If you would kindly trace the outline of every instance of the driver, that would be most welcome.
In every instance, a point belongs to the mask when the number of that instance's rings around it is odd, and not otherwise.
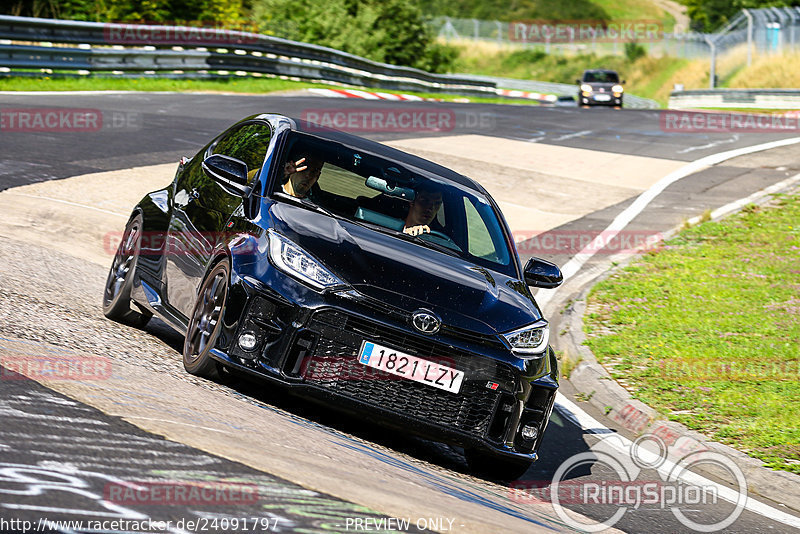
[[[409,211],[404,224],[403,232],[414,236],[431,232],[431,225],[436,217],[443,203],[443,199],[442,192],[430,184],[423,184],[415,190],[415,196],[409,207]]]
[[[284,177],[283,192],[295,197],[301,198],[305,198],[319,178],[324,162],[311,155],[296,153],[289,157],[284,166]]]

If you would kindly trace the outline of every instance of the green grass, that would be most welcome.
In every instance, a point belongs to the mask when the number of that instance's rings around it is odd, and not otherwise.
[[[339,87],[326,84],[287,80],[276,78],[256,78],[246,77],[217,80],[195,80],[156,78],[72,77],[6,77],[0,77],[0,91],[143,91],[158,92],[162,91],[183,92],[211,92],[261,94],[284,91],[302,90],[308,88],[354,88],[352,87]],[[539,105],[537,101],[512,100],[499,97],[485,97],[463,96],[444,93],[387,90],[359,87],[360,90],[408,94],[452,102]]]
[[[581,76],[584,70],[594,68],[609,68],[617,71],[626,82],[626,92],[646,98],[653,98],[663,105],[666,104],[666,98],[662,98],[663,88],[670,78],[688,63],[687,60],[669,57],[660,58],[645,56],[633,61],[622,55],[601,56],[593,54],[570,55],[548,54],[536,49],[509,50],[471,47],[459,45],[460,54],[457,60],[454,71],[459,72],[531,80],[572,84]]]
[[[684,231],[661,249],[648,254],[594,288],[589,297],[589,313],[584,319],[590,347],[615,378],[623,379],[633,395],[670,418],[760,459],[773,468],[800,473],[800,317],[800,194],[778,197],[776,207],[763,209],[753,206],[721,222],[708,222]],[[596,336],[591,333],[603,325],[613,333]]]
[[[665,31],[672,31],[675,22],[674,17],[659,7],[656,6],[654,2],[646,0],[593,0],[592,3],[598,6],[611,16],[612,20],[639,21],[658,21],[664,25]]]

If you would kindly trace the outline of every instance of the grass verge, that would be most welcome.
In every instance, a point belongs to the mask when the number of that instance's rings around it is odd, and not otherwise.
[[[474,43],[470,41],[451,42],[460,52],[454,69],[458,72],[560,83],[574,84],[586,69],[605,68],[616,70],[626,82],[625,90],[638,96],[654,99],[665,105],[676,79],[689,62],[679,58],[645,56],[632,60],[622,55],[578,54],[574,55],[546,54],[541,50],[497,45],[489,43]]]
[[[434,93],[386,90],[371,88],[338,87],[326,84],[270,78],[252,78],[248,77],[214,80],[199,80],[156,78],[75,77],[6,77],[0,77],[0,91],[101,91],[198,92],[260,94],[318,88],[354,89],[407,94],[450,102],[465,103],[483,103],[529,105],[540,105],[537,101],[514,99],[514,100],[498,97],[468,97],[444,93]]]
[[[659,250],[649,253],[596,286],[590,293],[585,324],[589,345],[601,363],[636,397],[673,420],[762,460],[770,467],[800,474],[800,342],[800,194],[777,197],[772,208],[751,207],[721,222],[708,222],[684,231]]]

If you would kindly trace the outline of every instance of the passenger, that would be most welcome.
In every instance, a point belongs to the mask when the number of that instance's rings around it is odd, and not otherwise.
[[[443,203],[443,199],[442,192],[429,184],[424,184],[415,190],[415,198],[410,204],[408,214],[405,221],[403,232],[414,236],[431,232],[431,227]]]
[[[284,168],[284,182],[282,189],[285,193],[298,198],[306,198],[312,188],[319,178],[324,162],[310,155],[293,154],[286,162]]]

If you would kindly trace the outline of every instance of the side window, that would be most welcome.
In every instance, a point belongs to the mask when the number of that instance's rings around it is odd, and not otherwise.
[[[495,263],[508,266],[510,258],[503,236],[502,231],[489,205],[481,202],[473,203],[468,197],[463,198],[467,229],[467,251],[474,256]]]
[[[236,129],[229,133],[212,148],[212,154],[221,154],[239,159],[248,165],[248,183],[252,183],[258,174],[264,161],[271,136],[271,130],[266,124],[258,123],[250,123]]]

